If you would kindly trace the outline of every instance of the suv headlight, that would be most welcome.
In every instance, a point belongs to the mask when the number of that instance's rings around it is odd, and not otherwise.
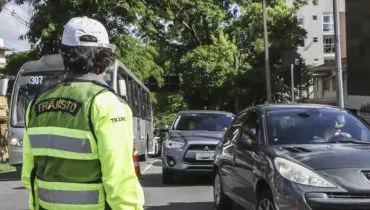
[[[165,142],[164,140],[164,144],[166,148],[171,149],[178,149],[183,147],[184,145],[184,143],[179,142],[170,140],[166,140]]]
[[[23,141],[17,138],[13,137],[11,138],[9,138],[8,141],[10,146],[22,147],[23,145]]]
[[[286,179],[299,184],[317,187],[328,188],[335,188],[335,185],[332,184],[314,172],[300,165],[288,160],[281,158],[275,158],[274,161],[275,166],[280,175]]]

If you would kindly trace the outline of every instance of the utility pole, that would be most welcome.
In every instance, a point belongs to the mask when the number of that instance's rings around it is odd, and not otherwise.
[[[294,86],[295,82],[294,84],[294,64],[291,64],[290,72],[291,76],[291,98],[292,96],[291,102],[295,102]]]
[[[269,46],[267,28],[267,24],[266,5],[266,0],[263,0],[263,14],[264,28],[264,32],[265,50],[265,71],[266,81],[267,95],[267,99],[268,103],[272,103],[271,82],[270,72],[269,55]]]
[[[335,53],[336,67],[337,87],[337,104],[340,108],[344,108],[343,84],[342,67],[341,51],[340,40],[340,34],[339,19],[338,6],[338,2],[337,0],[333,0],[333,14],[334,20],[335,40]]]

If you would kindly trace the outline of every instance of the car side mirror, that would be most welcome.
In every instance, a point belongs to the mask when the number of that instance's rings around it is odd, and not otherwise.
[[[240,138],[239,144],[243,149],[247,149],[253,146],[253,140],[248,136],[244,134],[242,134]]]
[[[165,132],[168,133],[169,131],[168,125],[164,125],[166,126],[162,126],[160,129],[161,132]]]

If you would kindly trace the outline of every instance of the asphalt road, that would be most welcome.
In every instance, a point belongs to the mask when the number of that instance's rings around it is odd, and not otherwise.
[[[146,203],[145,204],[145,210],[151,210],[214,210],[212,191],[212,184],[209,177],[188,177],[174,185],[163,185],[161,178],[161,161],[158,159],[151,158],[146,162],[141,162],[141,170],[143,174],[143,178],[141,182],[144,189]],[[0,209],[13,210],[23,210],[28,209],[28,194],[25,188],[23,188],[19,180],[14,180],[14,173],[10,173],[6,174],[0,174]]]

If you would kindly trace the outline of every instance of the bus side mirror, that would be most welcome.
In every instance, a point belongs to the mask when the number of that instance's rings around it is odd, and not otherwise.
[[[118,80],[119,95],[127,99],[127,94],[126,81],[122,79],[123,80]]]

